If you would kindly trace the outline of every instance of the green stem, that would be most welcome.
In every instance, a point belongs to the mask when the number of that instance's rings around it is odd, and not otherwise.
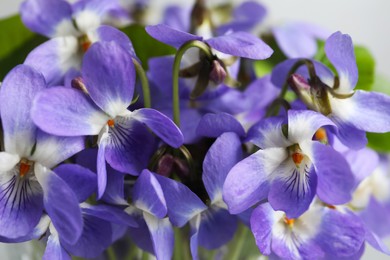
[[[149,83],[146,74],[140,63],[135,59],[133,57],[133,63],[134,63],[137,74],[141,82],[143,94],[144,103],[144,107],[147,108],[151,108],[151,101]]]
[[[116,260],[116,256],[114,250],[112,246],[111,246],[107,249],[106,253],[107,251],[108,259],[111,260]]]
[[[241,257],[240,257],[243,246],[245,242],[248,230],[248,228],[243,225],[240,225],[239,228],[238,232],[235,238],[235,242],[230,249],[229,252],[228,257],[229,255],[229,259],[241,259]]]
[[[194,47],[198,48],[204,52],[211,60],[213,56],[209,46],[205,43],[201,41],[195,40],[184,43],[178,50],[176,54],[173,66],[173,116],[175,124],[179,127],[180,127],[180,113],[179,90],[179,74],[181,61],[183,56],[188,49]]]

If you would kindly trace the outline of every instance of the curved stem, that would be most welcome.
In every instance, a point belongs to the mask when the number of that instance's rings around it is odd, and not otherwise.
[[[180,126],[180,111],[179,90],[179,74],[181,61],[183,56],[188,49],[194,47],[198,48],[204,52],[211,60],[213,56],[213,55],[208,45],[202,41],[194,40],[195,41],[191,41],[187,42],[180,47],[177,52],[174,60],[173,69],[173,118],[175,123],[179,128]]]
[[[147,108],[151,108],[151,101],[149,83],[146,74],[140,63],[135,59],[133,57],[133,63],[134,63],[137,74],[141,82],[143,95],[144,103],[144,107]]]

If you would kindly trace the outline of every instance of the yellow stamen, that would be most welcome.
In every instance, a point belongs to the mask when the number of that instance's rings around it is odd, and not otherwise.
[[[295,220],[296,219],[290,219],[286,217],[284,217],[284,221],[291,229],[293,227]]]
[[[327,142],[327,134],[325,129],[323,128],[321,128],[317,130],[315,134],[315,139],[321,142]]]

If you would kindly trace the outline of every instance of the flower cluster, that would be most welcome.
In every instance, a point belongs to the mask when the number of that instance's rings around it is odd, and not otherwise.
[[[390,177],[387,156],[367,148],[366,132],[382,133],[390,132],[390,96],[357,88],[359,72],[351,36],[339,32],[329,33],[310,24],[298,23],[272,27],[261,37],[255,33],[266,14],[266,9],[257,2],[247,1],[235,6],[215,6],[200,0],[192,6],[167,6],[160,24],[140,27],[145,35],[174,55],[141,57],[139,51],[154,52],[130,39],[137,38],[126,29],[145,20],[149,8],[148,1],[121,2],[114,0],[78,0],[73,3],[63,0],[26,0],[21,7],[21,19],[31,31],[49,38],[30,52],[22,64],[13,68],[2,81],[0,92],[0,108],[2,141],[0,156],[0,241],[10,243],[37,239],[47,244],[43,259],[69,259],[73,256],[89,258],[113,256],[123,259],[139,252],[147,252],[161,259],[211,258],[214,252],[227,259],[243,259],[248,256],[241,246],[254,240],[257,252],[275,259],[359,259],[367,243],[386,254],[390,253],[381,240],[390,233]],[[255,69],[267,63],[268,72],[261,75]]]

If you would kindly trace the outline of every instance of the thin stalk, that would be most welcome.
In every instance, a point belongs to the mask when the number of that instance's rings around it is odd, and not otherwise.
[[[238,231],[238,232],[235,238],[235,242],[230,249],[229,252],[228,257],[229,255],[229,259],[241,259],[240,254],[241,256],[242,249],[245,242],[245,238],[246,238],[248,230],[248,228],[243,225],[240,225]]]
[[[141,82],[142,89],[144,102],[144,107],[147,108],[151,108],[151,100],[149,84],[146,74],[140,63],[135,59],[133,57],[133,63],[134,63],[137,74]]]
[[[199,48],[201,50],[211,59],[212,59],[213,55],[208,45],[202,41],[194,40],[195,41],[191,41],[187,42],[180,47],[177,52],[174,60],[173,69],[173,116],[175,124],[179,127],[180,127],[180,111],[179,90],[179,74],[181,61],[183,56],[187,50],[193,47]]]

